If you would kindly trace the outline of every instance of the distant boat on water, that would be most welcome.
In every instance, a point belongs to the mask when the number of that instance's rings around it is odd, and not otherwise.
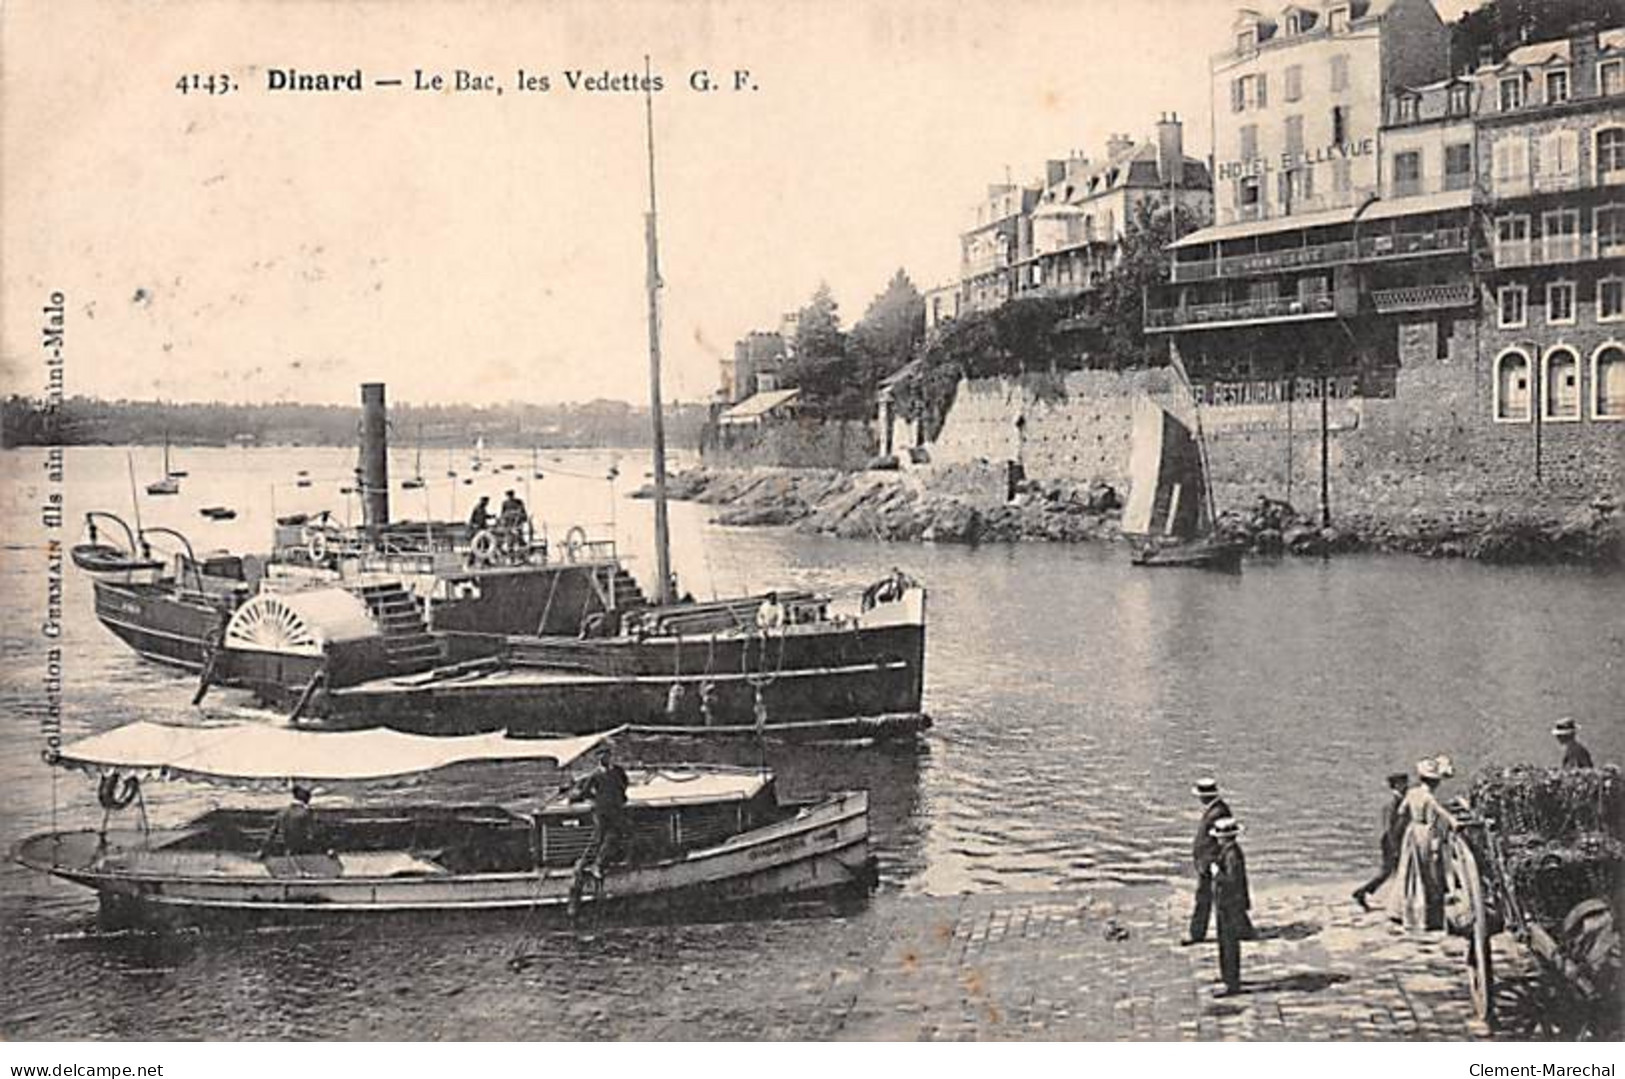
[[[152,496],[158,496],[177,495],[181,489],[179,479],[186,473],[173,471],[171,467],[169,435],[166,431],[164,442],[163,456],[164,464],[164,475],[162,479],[149,483],[146,487],[146,492]]]

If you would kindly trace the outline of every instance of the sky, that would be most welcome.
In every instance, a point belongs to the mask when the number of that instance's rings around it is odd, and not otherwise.
[[[182,0],[156,5],[78,0],[12,0],[0,12],[0,391],[40,394],[45,382],[40,310],[55,290],[67,297],[66,391],[110,398],[354,403],[360,381],[385,380],[395,402],[648,400],[643,221],[647,195],[642,95],[569,89],[564,73],[637,74],[647,52],[665,86],[654,96],[667,400],[706,400],[718,385],[718,361],[748,329],[772,327],[827,280],[849,325],[901,266],[922,289],[956,276],[959,232],[988,182],[1032,180],[1047,159],[1078,150],[1099,157],[1111,132],[1148,138],[1160,113],[1179,113],[1193,157],[1209,150],[1207,57],[1226,44],[1234,0],[629,0],[539,3],[432,0]],[[361,94],[269,92],[269,68],[363,73]],[[503,92],[412,89],[417,70],[452,81],[457,70],[492,76]],[[238,88],[229,94],[179,93],[178,78],[226,73]],[[549,78],[548,92],[518,90],[519,70]],[[689,75],[703,68],[722,89],[694,91]],[[1440,14],[1453,19],[1474,0],[1439,0]]]

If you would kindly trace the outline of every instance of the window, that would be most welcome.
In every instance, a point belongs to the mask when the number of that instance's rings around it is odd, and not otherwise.
[[[1393,161],[1394,174],[1393,179],[1394,195],[1400,197],[1421,194],[1421,153],[1417,151],[1406,151],[1395,155]]]
[[[1498,293],[1499,328],[1520,328],[1526,325],[1526,289],[1522,286],[1511,285],[1501,287]]]
[[[1344,33],[1348,28],[1348,10],[1344,8],[1335,8],[1328,14],[1328,31],[1333,34]]]
[[[1569,73],[1565,70],[1557,70],[1546,73],[1546,92],[1545,99],[1547,104],[1559,104],[1568,101],[1570,97],[1569,80]]]
[[[1233,80],[1231,84],[1231,107],[1233,112],[1241,112],[1251,108],[1263,108],[1267,103],[1267,77],[1263,72],[1255,75],[1244,75]]]
[[[1619,94],[1625,91],[1625,61],[1619,60],[1610,60],[1599,65],[1599,80],[1600,92],[1606,96]]]
[[[1599,207],[1594,211],[1594,224],[1597,248],[1597,257],[1610,259],[1625,257],[1625,206],[1614,205]]]
[[[1406,123],[1415,122],[1419,115],[1419,98],[1413,95],[1406,94],[1395,98],[1395,123]]]
[[[1499,86],[1499,111],[1510,111],[1522,108],[1524,101],[1523,88],[1523,79],[1521,75],[1501,80]]]
[[[1300,100],[1302,96],[1302,70],[1301,65],[1291,65],[1285,69],[1285,89],[1284,94],[1286,102],[1294,102]]]
[[[1318,297],[1323,297],[1330,294],[1330,282],[1325,274],[1313,274],[1299,279],[1297,283],[1298,300],[1306,302]]]
[[[1578,133],[1571,130],[1549,132],[1540,139],[1538,168],[1543,183],[1552,186],[1570,186],[1563,181],[1572,181],[1578,177]]]
[[[1471,105],[1471,87],[1466,84],[1458,84],[1452,86],[1449,91],[1448,106],[1449,113],[1454,116],[1466,115],[1470,111]]]
[[[1246,124],[1241,126],[1239,130],[1240,144],[1240,156],[1243,162],[1250,162],[1258,157],[1257,124]]]
[[[1519,215],[1499,218],[1496,223],[1494,262],[1498,267],[1528,265],[1530,261],[1530,219],[1526,216]]]
[[[1257,177],[1243,177],[1238,182],[1237,203],[1240,208],[1245,219],[1256,217],[1260,209],[1261,191],[1260,183]]]
[[[1302,115],[1294,115],[1286,118],[1284,128],[1284,144],[1286,153],[1295,158],[1304,152],[1303,119]]]
[[[1267,106],[1268,102],[1267,89],[1267,73],[1260,72],[1256,77],[1256,106],[1261,109]]]
[[[1439,360],[1447,360],[1449,356],[1454,324],[1451,318],[1438,318],[1435,323],[1435,358]]]
[[[1529,179],[1530,145],[1526,137],[1519,135],[1501,138],[1494,145],[1494,179],[1496,189],[1504,193],[1515,193],[1527,189]]]
[[[1567,346],[1558,346],[1548,351],[1544,359],[1544,366],[1542,411],[1544,419],[1560,421],[1574,421],[1580,419],[1579,364],[1577,355]]]
[[[1340,54],[1331,57],[1330,78],[1330,87],[1333,92],[1339,92],[1348,89],[1349,81],[1349,60],[1347,55]]]
[[[1611,342],[1604,345],[1593,354],[1592,363],[1593,408],[1592,413],[1594,419],[1625,419],[1625,348]]]
[[[1347,194],[1352,188],[1352,162],[1345,158],[1333,158],[1333,185],[1334,191],[1340,194]]]
[[[1268,302],[1279,298],[1279,283],[1272,279],[1263,279],[1250,282],[1248,288],[1248,298],[1254,302]]]
[[[1236,43],[1237,52],[1246,52],[1250,50],[1254,47],[1256,40],[1256,32],[1254,28],[1249,28],[1237,34]]]
[[[1618,321],[1625,318],[1625,278],[1612,277],[1600,279],[1597,284],[1597,321]]]
[[[1573,261],[1580,256],[1579,235],[1579,215],[1577,210],[1567,209],[1548,212],[1542,215],[1542,243],[1543,257],[1545,262]]]
[[[1462,143],[1445,147],[1445,166],[1444,185],[1446,190],[1460,190],[1472,187],[1472,143]]]
[[[1339,145],[1348,141],[1347,122],[1347,109],[1343,106],[1334,106],[1331,111],[1332,141],[1333,145]]]
[[[1288,36],[1295,36],[1303,32],[1303,23],[1302,16],[1295,12],[1288,15],[1285,21],[1285,28]]]
[[[1575,320],[1575,286],[1573,282],[1565,281],[1549,282],[1546,288],[1546,316],[1548,324],[1573,324]]]
[[[1602,130],[1596,134],[1596,154],[1598,179],[1603,182],[1617,174],[1625,173],[1625,128],[1614,127]]]
[[[1526,422],[1529,418],[1529,385],[1530,365],[1527,355],[1516,349],[1511,349],[1499,356],[1496,362],[1494,417],[1497,422]]]

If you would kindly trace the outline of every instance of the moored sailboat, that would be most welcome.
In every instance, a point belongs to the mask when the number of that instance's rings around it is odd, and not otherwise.
[[[1134,401],[1129,493],[1120,528],[1134,542],[1133,564],[1152,567],[1185,567],[1239,570],[1243,547],[1215,534],[1212,498],[1200,441],[1180,419],[1155,402],[1142,397]]]

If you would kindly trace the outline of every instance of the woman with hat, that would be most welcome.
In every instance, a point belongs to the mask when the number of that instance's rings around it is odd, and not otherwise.
[[[1459,825],[1457,819],[1437,799],[1436,790],[1450,766],[1441,767],[1441,758],[1428,758],[1417,763],[1416,772],[1419,782],[1408,791],[1400,804],[1399,813],[1405,824],[1400,848],[1398,872],[1389,880],[1385,905],[1391,917],[1408,929],[1442,929],[1444,925],[1444,895],[1443,844],[1446,831],[1454,831]]]

